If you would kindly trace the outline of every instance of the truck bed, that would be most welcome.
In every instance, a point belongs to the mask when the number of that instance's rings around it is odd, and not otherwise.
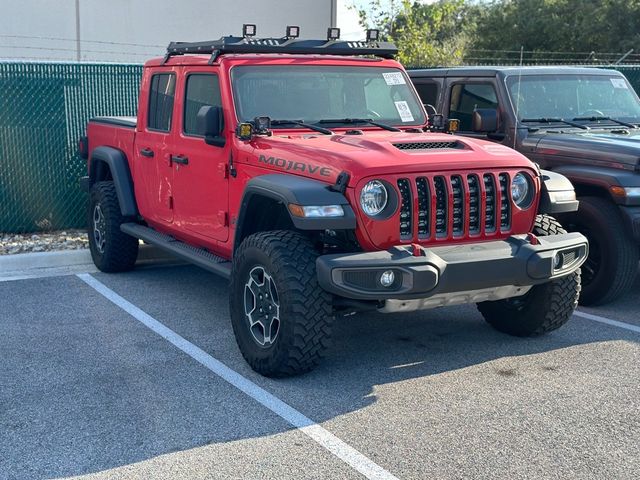
[[[135,128],[137,121],[137,116],[98,116],[90,119],[90,122],[94,122],[113,125],[118,126],[131,128]]]

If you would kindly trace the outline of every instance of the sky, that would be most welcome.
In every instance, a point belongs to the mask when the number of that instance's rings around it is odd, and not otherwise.
[[[370,5],[370,0],[337,0],[337,25],[341,30],[341,38],[347,40],[364,40],[365,36],[365,32],[359,23],[359,16],[356,9],[366,8]],[[391,0],[381,0],[381,5],[391,5]],[[430,3],[435,0],[418,0],[424,3]],[[396,0],[396,4],[400,4],[400,0]],[[354,6],[357,8],[348,8]]]
[[[337,25],[341,30],[341,38],[347,40],[360,40],[364,39],[364,32],[359,23],[359,17],[356,9],[348,7],[355,5],[359,7],[365,6],[369,2],[366,0],[337,0]]]

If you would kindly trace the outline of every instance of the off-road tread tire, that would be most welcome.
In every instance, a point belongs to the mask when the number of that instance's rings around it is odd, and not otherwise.
[[[593,196],[580,197],[580,206],[578,211],[569,217],[568,223],[572,223],[571,217],[575,218],[577,223],[588,223],[592,230],[598,230],[601,242],[607,247],[601,248],[601,252],[607,256],[602,261],[601,269],[607,269],[600,273],[593,283],[584,285],[579,302],[583,305],[595,306],[611,302],[629,291],[633,286],[637,274],[640,257],[640,249],[638,245],[633,239],[624,223],[617,206],[607,199]],[[588,215],[580,221],[581,216]]]
[[[234,255],[230,287],[230,308],[232,324],[238,346],[247,363],[257,372],[267,377],[286,377],[308,372],[317,366],[330,344],[332,317],[331,296],[317,284],[316,259],[318,255],[309,239],[300,233],[291,231],[269,231],[253,234],[244,240]],[[280,330],[274,344],[267,348],[258,346],[250,334],[244,311],[244,287],[248,273],[255,265],[262,265],[275,281],[280,303]]]
[[[580,275],[580,268],[574,272],[564,277],[542,284],[533,286],[529,292],[522,297],[523,304],[519,307],[515,307],[512,299],[484,302],[477,304],[478,309],[488,323],[497,330],[511,335],[523,337],[535,337],[557,329],[567,323],[577,306],[581,288]],[[558,221],[547,215],[538,215],[535,220],[533,234],[540,236],[552,235],[566,233]]]
[[[132,220],[122,215],[115,187],[112,181],[102,181],[94,184],[90,191],[90,199],[88,213],[88,231],[90,252],[94,263],[100,271],[110,273],[121,272],[131,270],[135,265],[138,254],[139,240],[126,234],[120,230],[121,224]],[[102,210],[106,223],[106,240],[104,253],[100,253],[96,247],[93,235],[93,212],[96,202],[100,202]]]

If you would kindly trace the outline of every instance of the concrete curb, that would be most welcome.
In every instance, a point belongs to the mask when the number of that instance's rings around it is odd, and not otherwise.
[[[0,272],[17,271],[21,271],[45,268],[66,267],[78,265],[87,265],[92,264],[91,256],[88,249],[74,250],[44,252],[26,253],[0,256]]]
[[[26,253],[0,256],[0,281],[16,280],[21,279],[96,272],[97,270],[92,262],[91,255],[88,249],[74,250]],[[137,261],[146,263],[160,261],[175,260],[170,255],[154,247],[146,245],[141,245]]]

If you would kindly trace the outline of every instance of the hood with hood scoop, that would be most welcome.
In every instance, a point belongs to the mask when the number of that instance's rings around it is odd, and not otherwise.
[[[337,134],[333,135],[309,134],[277,135],[256,137],[245,145],[251,148],[246,157],[248,163],[285,172],[319,179],[328,182],[333,182],[339,173],[346,171],[350,176],[354,185],[361,178],[394,173],[440,172],[495,168],[533,168],[533,164],[524,156],[507,147],[491,142],[445,134],[367,131],[359,131],[355,134]]]

